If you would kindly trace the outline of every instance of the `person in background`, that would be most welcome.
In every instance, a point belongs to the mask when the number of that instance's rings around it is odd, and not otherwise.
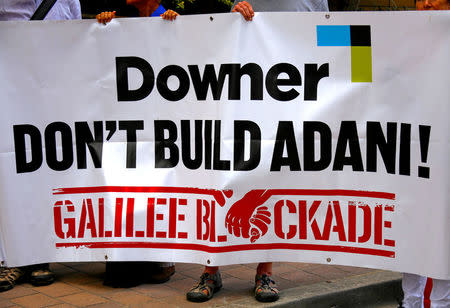
[[[243,16],[245,20],[250,21],[254,18],[254,12],[291,12],[296,11],[300,12],[311,11],[329,11],[328,4],[327,0],[258,0],[247,0],[249,1],[236,0],[232,8],[232,12],[239,12]]]
[[[245,20],[249,21],[253,20],[255,11],[267,11],[271,12],[290,11],[328,11],[328,4],[327,0],[254,0],[244,1],[236,0],[232,8],[232,12],[237,12],[241,14]],[[199,281],[192,289],[187,292],[187,299],[191,301],[198,302],[206,301],[213,297],[213,294],[222,288],[222,284],[219,267],[205,266],[204,270]],[[254,292],[255,299],[261,302],[272,302],[279,299],[279,293],[275,282],[272,278],[272,262],[265,262],[259,263],[256,269]],[[270,217],[270,213],[265,210],[266,216]]]
[[[448,0],[416,0],[416,9],[419,10],[450,10],[450,1]]]
[[[156,283],[163,283],[169,280],[171,276],[175,273],[175,267],[174,263],[164,262],[165,263],[153,262],[106,262],[106,272],[104,281],[104,285],[115,287],[133,287],[145,282]],[[166,10],[161,4],[161,0],[126,0],[127,4],[135,7],[138,11],[140,17],[161,17],[167,20],[174,20],[179,14],[171,10]],[[96,15],[97,22],[106,24],[116,17],[116,11],[106,11]]]
[[[450,280],[441,280],[408,273],[403,273],[402,286],[404,297],[401,307],[408,308],[445,308],[450,307]],[[416,10],[450,10],[450,0],[416,0]]]
[[[17,20],[29,20],[40,4],[41,4],[42,0],[0,0],[0,21]],[[44,19],[45,20],[64,20],[81,19],[81,13],[80,2],[77,0],[57,0]]]
[[[55,274],[50,269],[48,263],[21,267],[12,267],[0,268],[0,292],[6,291],[11,289],[19,282],[27,281],[36,286],[48,285],[54,282],[55,278]],[[17,20],[29,20],[43,0],[0,0],[0,21]],[[44,19],[47,20],[62,20],[81,19],[81,12],[79,0],[58,0],[53,6]]]
[[[161,0],[126,0],[127,5],[131,5],[137,8],[140,17],[156,17],[160,16],[164,19],[169,20],[174,20],[179,14],[172,10],[166,10],[161,4]],[[96,15],[97,22],[101,23],[106,24],[110,22],[112,19],[116,17],[116,11],[106,11]]]

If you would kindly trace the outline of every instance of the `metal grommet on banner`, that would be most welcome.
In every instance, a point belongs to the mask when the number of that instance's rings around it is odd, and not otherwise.
[[[0,262],[1,266],[4,266],[5,262],[3,261]]]
[[[210,260],[207,260],[207,264],[210,264],[211,263]]]
[[[106,254],[105,256],[105,260],[108,260],[108,256]]]
[[[210,17],[210,21],[213,21],[214,19],[211,15]]]
[[[331,258],[327,258],[326,260],[329,264],[331,262]]]
[[[330,17],[330,14],[326,14],[325,17],[327,19],[331,18]]]

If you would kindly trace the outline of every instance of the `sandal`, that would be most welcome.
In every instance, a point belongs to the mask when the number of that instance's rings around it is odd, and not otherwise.
[[[3,268],[0,268],[0,292],[6,291],[11,289],[18,283],[24,280],[25,278],[26,272],[23,267],[7,267]]]
[[[200,278],[200,282],[191,289],[186,295],[189,301],[198,302],[203,302],[208,300],[212,298],[214,293],[218,292],[222,286],[222,282],[219,270],[215,274],[203,273]]]
[[[255,278],[255,286],[254,291],[255,295],[255,299],[261,302],[271,302],[275,301],[279,299],[279,292],[277,288],[276,287],[275,283],[270,277],[265,274],[261,275],[256,275]]]

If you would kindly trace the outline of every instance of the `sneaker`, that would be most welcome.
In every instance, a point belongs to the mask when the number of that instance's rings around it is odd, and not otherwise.
[[[218,292],[222,286],[222,282],[219,270],[215,274],[203,273],[200,278],[200,282],[191,289],[187,294],[187,300],[195,302],[203,302],[208,300],[212,298],[214,293]]]
[[[34,265],[30,267],[30,272],[29,281],[32,285],[37,286],[42,286],[49,285],[53,283],[55,279],[55,275],[49,268],[49,264],[47,263],[43,263],[45,264],[40,264]]]
[[[256,275],[255,278],[255,290],[254,288],[255,295],[255,299],[261,302],[271,302],[275,301],[279,299],[279,292],[277,288],[276,287],[275,283],[270,277],[265,274],[261,275]]]
[[[25,278],[26,272],[23,268],[17,267],[6,268],[8,267],[4,268],[0,268],[0,292],[6,291],[12,289],[14,286]]]
[[[175,267],[174,265],[166,267],[163,267],[158,264],[155,265],[157,265],[152,271],[148,278],[151,283],[160,284],[169,281],[171,276],[174,275],[175,271]]]

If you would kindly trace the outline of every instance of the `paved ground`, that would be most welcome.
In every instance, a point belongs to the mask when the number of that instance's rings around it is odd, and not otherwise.
[[[51,286],[35,287],[27,283],[18,285],[12,290],[0,293],[0,307],[109,307],[199,307],[238,306],[242,307],[255,306],[264,306],[252,298],[252,290],[256,264],[235,265],[222,267],[221,270],[224,287],[213,299],[203,304],[189,303],[185,298],[185,293],[195,282],[200,275],[203,267],[199,265],[177,263],[176,272],[170,281],[164,284],[144,284],[136,287],[125,289],[107,287],[102,285],[105,268],[105,263],[65,263],[63,264],[52,264],[51,267],[57,275],[57,281]],[[317,299],[341,299],[345,297],[342,292],[346,290],[347,297],[355,298],[355,294],[347,291],[360,290],[361,283],[388,283],[399,278],[398,274],[370,269],[353,267],[298,263],[274,263],[274,278],[281,291],[281,298],[277,305],[288,307],[333,307],[323,300],[318,304]],[[297,301],[308,296],[313,299],[310,305],[299,305]],[[392,289],[391,285],[384,285],[384,289],[377,291],[382,295],[386,293],[386,288]],[[349,307],[354,305],[347,302],[334,307]],[[395,303],[382,303],[383,307],[396,307]],[[374,293],[369,285],[370,294]],[[367,297],[362,293],[358,291],[362,297]]]

